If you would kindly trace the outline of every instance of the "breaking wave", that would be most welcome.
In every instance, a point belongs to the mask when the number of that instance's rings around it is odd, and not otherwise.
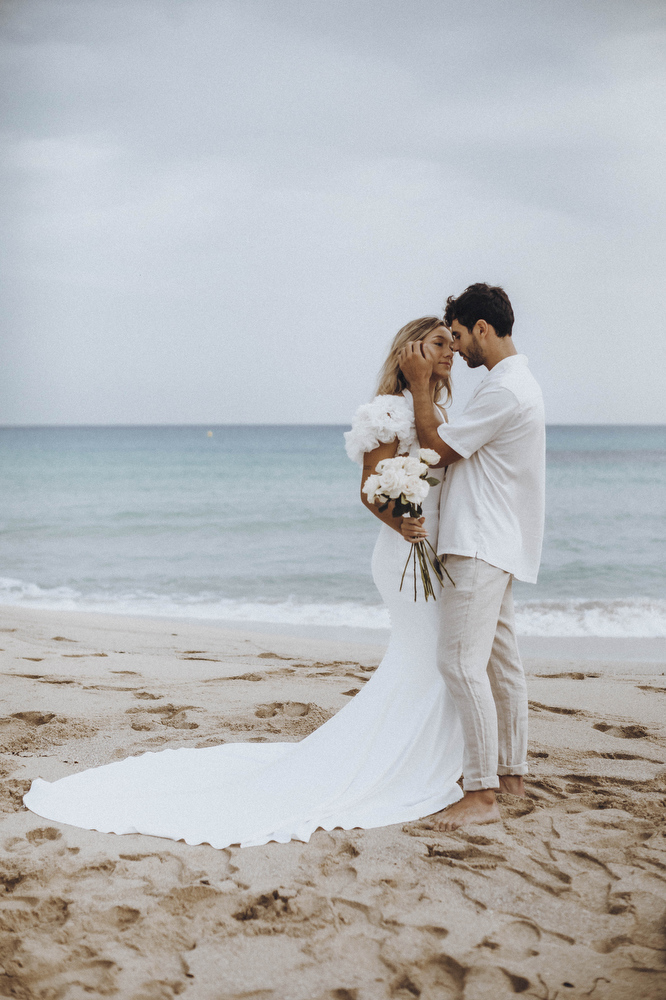
[[[85,594],[66,586],[48,588],[14,579],[0,578],[0,604],[58,610],[70,610],[171,618],[185,618],[234,623],[259,622],[269,624],[327,626],[380,629],[389,629],[388,613],[382,605],[367,605],[355,602],[309,603],[290,599],[279,602],[236,600],[209,593],[192,594],[176,593],[166,595],[143,591],[115,594],[100,592]],[[518,635],[553,637],[581,637],[588,636],[617,638],[666,637],[666,601],[652,598],[633,598],[608,600],[576,599],[522,602],[515,604]]]

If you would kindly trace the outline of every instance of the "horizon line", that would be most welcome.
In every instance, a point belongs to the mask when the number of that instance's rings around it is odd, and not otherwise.
[[[250,427],[299,427],[308,428],[317,427],[348,428],[351,423],[327,422],[308,423],[304,422],[273,422],[213,423],[189,422],[179,423],[166,422],[162,423],[48,423],[0,424],[0,430],[29,429],[109,429],[114,428],[125,429],[144,428],[148,429],[167,428],[199,428],[204,429]],[[546,423],[546,427],[590,427],[633,427],[637,428],[652,427],[666,427],[666,422],[635,423],[631,422],[587,422],[583,423],[571,422],[569,423]]]

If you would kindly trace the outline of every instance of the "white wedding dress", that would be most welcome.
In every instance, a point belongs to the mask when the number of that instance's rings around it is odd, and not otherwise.
[[[23,800],[28,808],[43,818],[103,832],[140,833],[219,848],[308,839],[317,828],[370,828],[416,820],[457,801],[463,795],[457,783],[462,770],[463,737],[459,718],[436,666],[437,606],[432,600],[425,602],[420,582],[417,602],[409,570],[401,593],[400,579],[410,546],[393,529],[382,525],[372,559],[373,578],[390,612],[392,631],[387,653],[369,682],[343,709],[300,743],[234,743],[199,749],[168,749],[144,754],[68,776],[51,783],[37,778]],[[347,453],[356,461],[380,443],[399,438],[399,454],[418,451],[411,397],[382,396],[359,408],[346,441]],[[436,538],[441,485],[431,489],[423,508],[430,539]]]

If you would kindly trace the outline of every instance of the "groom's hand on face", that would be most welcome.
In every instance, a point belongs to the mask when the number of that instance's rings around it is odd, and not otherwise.
[[[426,345],[419,341],[414,341],[405,346],[398,356],[399,366],[405,378],[410,385],[418,383],[428,383],[432,374],[433,363]]]

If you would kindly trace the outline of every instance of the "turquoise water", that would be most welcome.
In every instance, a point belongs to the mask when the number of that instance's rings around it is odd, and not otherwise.
[[[3,472],[1,528],[0,602],[41,607],[73,608],[244,621],[383,627],[388,623],[371,579],[369,565],[378,525],[358,500],[359,470],[345,456],[341,426],[205,427],[0,428],[0,462]],[[549,427],[548,434],[546,539],[538,586],[516,585],[520,630],[525,634],[566,635],[666,635],[665,567],[666,563],[666,427]]]

